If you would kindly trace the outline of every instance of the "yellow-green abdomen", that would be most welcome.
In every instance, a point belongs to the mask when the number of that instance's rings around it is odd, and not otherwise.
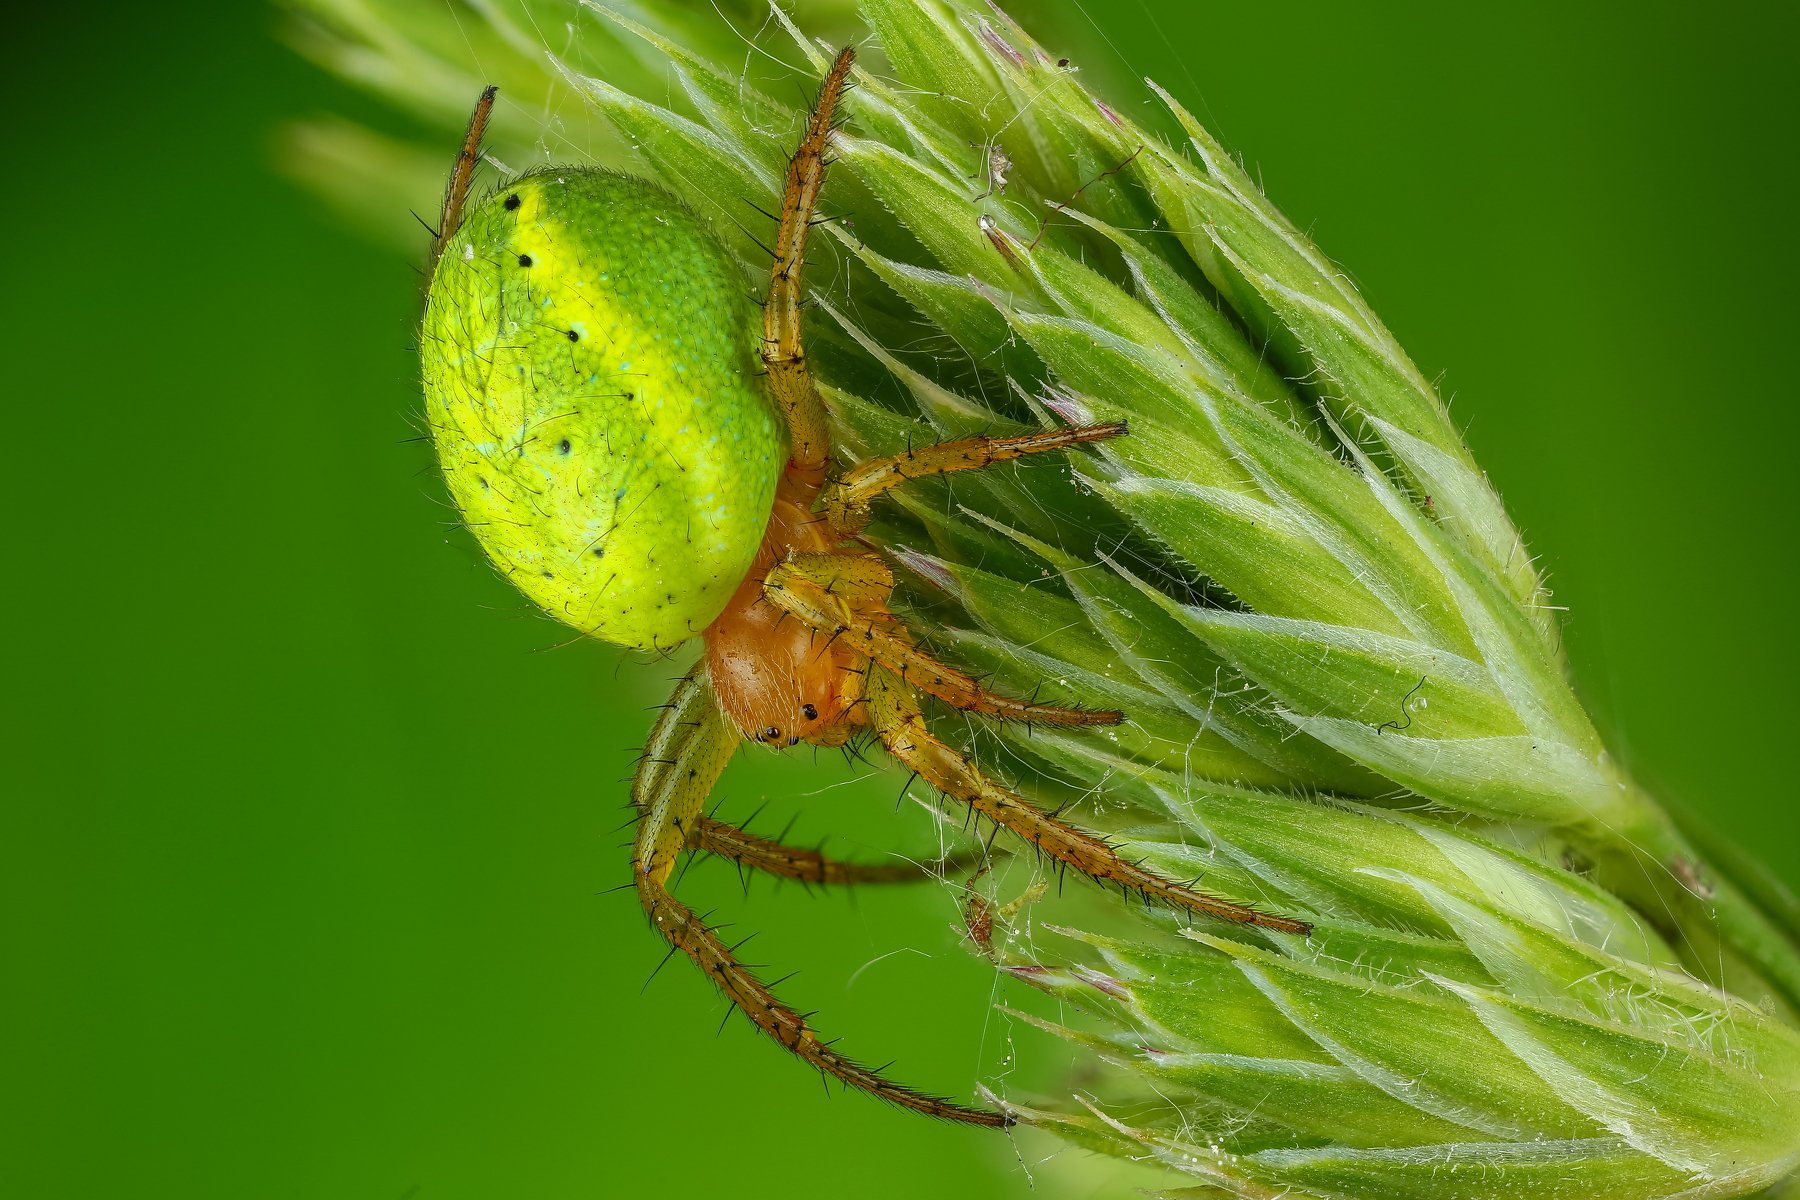
[[[665,192],[639,179],[590,169],[552,169],[516,180],[470,211],[435,268],[420,339],[426,407],[441,465],[464,519],[500,570],[548,612],[584,632],[630,647],[667,649],[697,634],[716,617],[750,567],[766,526],[786,452],[782,428],[757,379],[756,312],[742,275],[704,224]]]

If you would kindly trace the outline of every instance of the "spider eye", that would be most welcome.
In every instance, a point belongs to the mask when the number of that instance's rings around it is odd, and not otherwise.
[[[773,742],[780,740],[781,732],[777,727],[769,726],[763,732],[763,738],[768,741]]]
[[[803,717],[809,721],[818,719],[818,711],[815,705],[807,703],[802,705],[801,710]]]
[[[790,735],[787,740],[789,746],[799,745],[800,739],[798,735]]]

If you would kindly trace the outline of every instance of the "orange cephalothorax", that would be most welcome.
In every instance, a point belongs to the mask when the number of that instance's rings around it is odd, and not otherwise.
[[[722,711],[747,738],[773,746],[789,746],[804,741],[827,746],[843,745],[855,725],[848,713],[861,695],[862,676],[857,672],[857,655],[833,633],[804,623],[764,596],[765,581],[773,565],[790,553],[818,553],[830,549],[830,527],[808,508],[817,488],[789,477],[782,482],[761,551],[748,575],[722,613],[703,634],[715,696]]]

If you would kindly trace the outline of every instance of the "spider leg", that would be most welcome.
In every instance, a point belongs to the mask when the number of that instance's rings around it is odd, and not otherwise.
[[[444,250],[461,226],[463,212],[481,152],[480,148],[499,87],[490,85],[482,91],[475,106],[447,186],[428,259],[426,277],[428,282]]]
[[[831,450],[826,410],[806,365],[801,336],[801,277],[807,238],[827,168],[825,154],[837,104],[844,91],[855,50],[845,47],[830,68],[800,144],[790,160],[784,189],[770,290],[764,307],[764,344],[762,351],[770,393],[789,426],[791,462],[798,468],[822,472]]]
[[[641,902],[655,929],[676,949],[688,956],[753,1024],[796,1055],[831,1076],[889,1102],[929,1116],[984,1126],[1003,1126],[1011,1123],[1004,1114],[965,1106],[914,1091],[849,1060],[819,1038],[798,1012],[779,1001],[768,987],[738,961],[719,935],[672,894],[667,885],[675,862],[699,825],[703,804],[741,739],[718,712],[704,660],[682,680],[653,730],[633,785],[633,800],[642,815],[634,846],[634,878]]]
[[[995,463],[1040,453],[1065,449],[1078,444],[1109,439],[1128,432],[1124,422],[1062,428],[1010,437],[977,436],[915,449],[897,455],[865,461],[826,486],[823,495],[823,509],[833,529],[850,534],[862,529],[870,519],[870,505],[875,497],[910,480],[960,471],[983,469]]]
[[[1311,926],[1301,921],[1262,913],[1243,905],[1213,897],[1166,878],[1125,859],[1103,839],[1068,824],[1029,803],[1022,796],[986,778],[968,758],[933,736],[926,727],[912,689],[881,670],[872,670],[868,685],[869,720],[891,756],[945,793],[1027,841],[1045,853],[1103,883],[1110,883],[1181,908],[1236,922],[1288,933],[1308,934]]]
[[[764,583],[764,594],[776,604],[814,628],[845,642],[906,682],[958,708],[999,719],[1063,725],[1114,725],[1124,718],[1118,711],[1056,707],[1013,699],[990,690],[968,674],[937,659],[918,647],[904,625],[886,609],[894,578],[886,564],[874,556],[842,553],[794,554],[772,567]]]
[[[978,856],[954,855],[933,863],[902,862],[878,864],[866,864],[838,861],[811,849],[793,847],[749,833],[739,827],[702,815],[689,839],[689,848],[723,857],[749,868],[805,883],[838,884],[908,883],[937,878],[977,865]]]
[[[655,724],[638,765],[632,788],[632,803],[639,813],[633,851],[634,874],[640,897],[653,924],[674,942],[659,908],[665,903],[686,913],[667,891],[667,882],[679,857],[699,834],[704,803],[735,751],[739,739],[723,718],[713,697],[704,659],[682,679]]]

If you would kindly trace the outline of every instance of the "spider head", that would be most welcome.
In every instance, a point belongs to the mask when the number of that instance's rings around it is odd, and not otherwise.
[[[804,742],[829,746],[841,745],[850,735],[860,675],[849,670],[854,666],[846,646],[823,647],[808,627],[790,618],[770,603],[734,604],[705,633],[713,690],[721,709],[749,740],[774,748],[784,748]],[[760,587],[760,575],[746,586]]]

